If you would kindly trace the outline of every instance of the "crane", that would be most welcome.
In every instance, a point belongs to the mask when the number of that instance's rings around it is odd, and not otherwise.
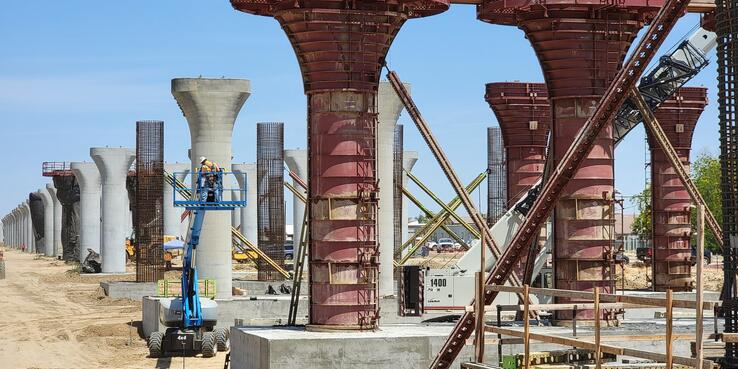
[[[198,274],[196,266],[197,250],[205,217],[208,211],[223,211],[245,206],[245,195],[240,197],[242,201],[224,200],[223,178],[226,174],[238,175],[234,173],[216,172],[196,172],[196,196],[180,201],[176,200],[176,194],[183,191],[180,185],[172,183],[175,189],[174,205],[184,207],[192,212],[191,225],[184,253],[181,280],[181,297],[160,300],[160,322],[167,327],[166,332],[153,332],[149,338],[148,343],[150,357],[160,357],[169,353],[179,352],[184,354],[201,352],[204,357],[213,357],[220,351],[225,351],[228,347],[228,330],[224,328],[216,328],[217,320],[217,304],[214,300],[201,298],[198,288]]]

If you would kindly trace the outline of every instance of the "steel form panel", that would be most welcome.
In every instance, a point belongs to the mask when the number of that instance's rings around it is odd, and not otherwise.
[[[308,98],[308,163],[309,167],[308,200],[309,224],[308,228],[310,295],[310,319],[308,328],[317,330],[376,329],[378,322],[377,279],[378,251],[376,238],[378,187],[376,175],[376,157],[377,93],[381,68],[390,45],[406,19],[436,14],[448,9],[449,3],[444,0],[427,0],[392,2],[362,0],[353,2],[308,0],[299,3],[283,0],[230,0],[233,7],[243,12],[276,17],[292,45],[301,68],[305,92]]]
[[[652,202],[651,214],[652,218],[653,259],[652,278],[654,290],[663,291],[670,289],[677,291],[688,291],[692,290],[690,241],[691,237],[691,196],[673,168],[666,155],[654,138],[651,132],[647,130],[648,143],[651,152]],[[686,170],[688,170],[692,136],[698,120],[707,102],[707,89],[697,87],[682,87],[672,98],[663,102],[654,114],[666,134],[667,138],[677,153]]]

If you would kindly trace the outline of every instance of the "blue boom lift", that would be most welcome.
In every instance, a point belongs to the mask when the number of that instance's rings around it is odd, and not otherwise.
[[[185,355],[193,355],[201,352],[204,357],[214,357],[219,350],[224,351],[228,349],[228,330],[224,328],[215,328],[217,321],[217,303],[211,299],[201,299],[198,289],[198,275],[196,265],[197,249],[206,212],[211,210],[222,211],[245,206],[245,201],[231,201],[223,200],[223,180],[226,175],[237,175],[233,173],[215,172],[197,172],[196,188],[193,196],[188,196],[188,190],[173,182],[175,197],[173,205],[190,209],[192,218],[188,242],[185,246],[181,279],[181,296],[177,298],[160,299],[160,322],[167,327],[166,332],[153,332],[149,338],[148,344],[150,357],[159,357],[174,353]],[[184,193],[185,200],[177,200],[177,193]]]

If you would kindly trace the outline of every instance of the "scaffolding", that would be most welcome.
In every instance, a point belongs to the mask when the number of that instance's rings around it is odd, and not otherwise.
[[[502,135],[501,127],[488,127],[487,132],[488,154],[488,169],[489,173],[488,182],[488,191],[487,222],[489,226],[494,225],[505,212],[507,209],[507,180],[505,150]]]
[[[164,121],[137,121],[136,126],[136,175],[133,207],[134,211],[136,282],[156,282],[164,278],[165,264],[163,252],[163,245],[164,227],[163,216],[164,164],[163,139],[164,131]]]
[[[283,180],[284,162],[284,124],[276,122],[257,123],[257,166],[258,244],[265,254],[281,266],[284,267],[285,217]],[[283,275],[265,261],[257,259],[259,281],[268,281],[283,280]]]
[[[394,133],[393,158],[393,221],[394,243],[393,247],[395,256],[399,253],[402,248],[402,244],[403,236],[402,232],[403,216],[403,191],[403,152],[404,148],[403,135],[403,125],[396,125]]]
[[[722,210],[723,216],[722,229],[725,242],[723,254],[724,258],[723,312],[725,319],[725,333],[738,333],[738,296],[736,292],[736,272],[738,265],[738,246],[736,242],[738,231],[738,138],[735,101],[737,77],[736,58],[738,51],[738,41],[735,36],[738,32],[738,5],[735,0],[716,0],[715,24],[717,39],[718,86],[718,97],[720,126]],[[738,368],[738,342],[727,342],[725,350],[724,366],[728,368]]]

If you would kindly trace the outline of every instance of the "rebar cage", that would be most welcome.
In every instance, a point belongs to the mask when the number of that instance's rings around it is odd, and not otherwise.
[[[163,214],[164,158],[163,147],[164,121],[138,121],[136,125],[136,180],[134,202],[134,214],[136,265],[136,282],[155,282],[164,278],[165,264],[163,256]]]
[[[284,267],[285,221],[284,192],[283,184],[284,180],[284,124],[276,122],[257,123],[257,165],[258,241],[259,248],[280,266]],[[258,280],[265,281],[282,280],[284,277],[274,267],[259,258],[257,262],[258,270]]]
[[[394,255],[398,256],[402,247],[403,236],[402,232],[403,216],[404,216],[402,207],[403,201],[403,194],[402,190],[403,184],[402,180],[403,176],[403,152],[404,148],[403,137],[403,125],[396,125],[394,133],[393,160],[393,220],[394,246],[393,244]]]

